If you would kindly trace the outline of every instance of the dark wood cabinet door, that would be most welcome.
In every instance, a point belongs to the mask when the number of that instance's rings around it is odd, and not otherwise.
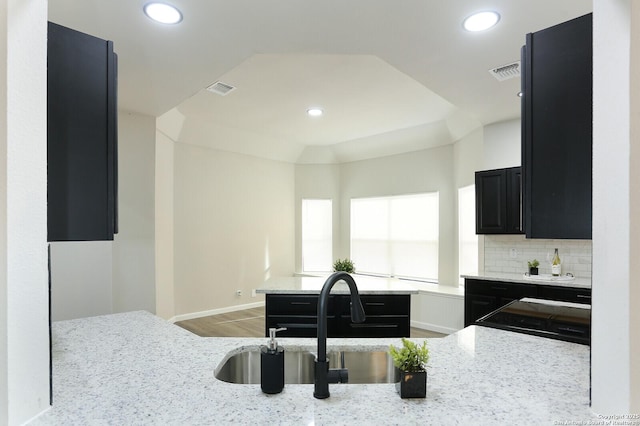
[[[551,286],[541,285],[539,291],[539,297],[544,299],[564,301],[576,303],[591,304],[591,289],[587,288],[565,287]]]
[[[327,331],[328,337],[410,337],[410,295],[362,295],[361,299],[366,315],[366,321],[361,324],[352,324],[350,314],[350,295],[330,295],[328,304]],[[282,294],[267,294],[265,305],[265,336],[269,336],[269,328],[276,328],[287,327],[286,331],[278,333],[281,337],[317,337],[317,311],[318,295]]]
[[[507,178],[507,196],[506,200],[507,208],[507,224],[506,233],[511,234],[519,234],[524,233],[524,229],[522,225],[522,206],[521,189],[522,185],[521,178],[521,168],[519,167],[507,169],[506,180]]]
[[[465,279],[465,326],[472,325],[476,320],[489,313],[507,304],[512,301],[527,297],[538,297],[538,286],[533,284],[529,284],[497,281],[485,280]]]
[[[591,239],[592,221],[592,15],[587,15],[526,36],[526,45],[522,51],[523,72],[522,79],[522,156],[525,224],[526,238],[548,238]]]
[[[465,295],[465,327],[473,325],[476,320],[493,311],[499,307],[497,300],[494,296],[482,295]]]
[[[317,317],[300,315],[295,316],[277,315],[267,315],[265,323],[265,337],[269,337],[269,328],[287,328],[277,333],[279,337],[317,337]],[[328,330],[330,323],[329,318],[327,324]]]
[[[476,234],[523,234],[521,216],[521,174],[520,167],[509,168],[481,171],[475,173],[476,196]]]
[[[318,296],[314,295],[290,295],[270,294],[266,296],[265,305],[266,316],[265,323],[265,336],[269,336],[269,328],[285,328],[288,329],[277,334],[283,337],[313,337],[317,336],[317,306]],[[335,302],[335,296],[329,297],[329,311],[333,313],[327,317],[327,325],[328,335],[330,330],[335,330],[335,314],[333,314]]]
[[[116,96],[117,74],[117,62],[112,43],[53,23],[49,23],[48,34],[48,241],[71,241],[112,240],[117,230],[117,105]]]
[[[476,233],[480,234],[505,233],[507,225],[507,206],[505,202],[507,191],[506,171],[502,169],[476,172],[475,177],[476,199]]]
[[[410,329],[409,322],[405,316],[367,316],[365,322],[356,324],[352,323],[349,316],[343,316],[341,322],[341,337],[410,337]]]
[[[350,296],[342,296],[343,304],[340,328],[344,337],[410,337],[410,295],[362,295],[361,300],[365,312],[366,318],[364,323],[356,324],[351,321],[350,312]]]

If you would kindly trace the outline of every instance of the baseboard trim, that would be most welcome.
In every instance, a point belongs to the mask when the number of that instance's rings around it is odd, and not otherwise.
[[[167,320],[172,323],[214,315],[222,314],[232,312],[249,309],[261,307],[265,307],[265,302],[263,301],[252,303],[232,306],[204,311],[197,312],[186,314],[177,315]]]
[[[435,324],[420,322],[411,320],[410,323],[411,327],[427,330],[445,334],[452,334],[460,330],[456,329]]]

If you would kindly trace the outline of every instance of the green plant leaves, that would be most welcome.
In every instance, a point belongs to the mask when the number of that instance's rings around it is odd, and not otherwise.
[[[355,268],[354,264],[350,259],[346,258],[343,260],[339,259],[335,261],[333,266],[334,270],[334,272],[343,271],[349,273],[353,273],[355,272]]]
[[[426,340],[421,346],[405,338],[402,338],[403,348],[398,348],[393,345],[390,345],[389,351],[396,367],[402,371],[411,372],[415,372],[424,371],[429,358],[429,351]]]

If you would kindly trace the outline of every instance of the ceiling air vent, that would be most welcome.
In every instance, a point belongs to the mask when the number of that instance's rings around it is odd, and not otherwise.
[[[208,92],[209,91],[215,93],[221,96],[224,96],[236,89],[236,88],[220,81],[218,81],[207,87]]]
[[[512,63],[508,64],[489,70],[489,73],[493,76],[499,81],[504,81],[513,78],[521,76],[520,69],[520,60]]]

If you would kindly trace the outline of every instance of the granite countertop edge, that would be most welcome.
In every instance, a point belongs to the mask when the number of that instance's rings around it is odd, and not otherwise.
[[[309,295],[319,295],[322,290],[310,289],[288,289],[284,288],[280,289],[272,289],[260,288],[255,290],[257,294],[286,294]],[[404,295],[419,294],[419,289],[382,289],[378,290],[370,289],[359,289],[359,294],[364,295]],[[333,289],[330,294],[349,295],[350,293],[347,289]]]
[[[261,294],[303,294],[316,295],[320,293],[326,280],[327,276],[283,276],[281,277],[273,277],[267,280],[256,289],[256,293]],[[409,281],[400,279],[368,276],[354,274],[353,276],[360,294],[367,295],[402,295],[419,294],[419,289]],[[331,290],[331,294],[349,294],[350,292],[346,283],[342,281],[337,281]]]
[[[53,323],[53,407],[31,423],[36,425],[69,424],[307,424],[482,424],[537,424],[568,420],[584,420],[596,418],[589,408],[589,347],[581,345],[477,326],[468,327],[447,337],[427,339],[431,354],[428,366],[427,399],[405,400],[399,397],[393,384],[350,384],[330,385],[331,397],[325,401],[313,398],[313,385],[287,385],[281,394],[263,395],[259,385],[237,385],[220,381],[214,377],[215,369],[231,355],[243,350],[254,349],[265,343],[265,338],[222,337],[202,338],[147,312],[138,311]],[[385,350],[389,344],[400,345],[400,339],[328,339],[328,349]],[[303,349],[315,351],[317,340],[304,338],[280,338],[279,342],[286,350]]]
[[[591,289],[591,280],[583,278],[576,278],[570,281],[538,280],[526,279],[523,274],[478,274],[476,275],[461,275],[462,278],[465,278],[490,281],[495,281],[541,285],[563,287],[580,288]]]

